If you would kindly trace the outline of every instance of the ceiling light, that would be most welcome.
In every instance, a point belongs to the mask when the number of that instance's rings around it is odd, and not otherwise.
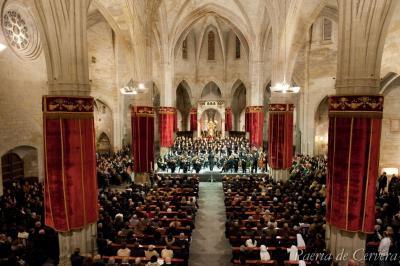
[[[0,44],[0,52],[4,51],[7,47],[5,44],[1,43]]]

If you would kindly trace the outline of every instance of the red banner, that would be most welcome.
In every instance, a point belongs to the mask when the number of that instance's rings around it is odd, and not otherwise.
[[[197,131],[197,110],[196,108],[192,108],[190,112],[190,131]]]
[[[246,121],[247,129],[250,134],[250,145],[258,148],[262,146],[263,142],[263,125],[264,119],[263,106],[248,106],[250,107],[246,107],[246,117],[247,117]]]
[[[268,149],[269,163],[272,169],[286,169],[290,168],[292,164],[293,150],[293,116],[294,104],[269,104],[269,116],[268,139]]]
[[[63,232],[82,228],[89,224],[95,223],[98,217],[96,164],[94,123],[93,114],[93,97],[86,97],[43,96],[43,101],[45,176],[45,197],[44,201],[45,209],[45,221],[46,225],[58,231]]]
[[[153,107],[141,106],[133,106],[132,109],[131,121],[132,125],[132,151],[134,159],[134,172],[139,173],[146,173],[150,172],[153,168],[154,162],[154,123],[155,113]],[[159,121],[159,125],[163,122]]]
[[[375,207],[376,181],[378,173],[380,140],[381,133],[383,102],[383,96],[330,96],[329,101],[329,130],[328,153],[328,169],[326,201],[326,221],[342,230],[370,233],[374,232],[375,218]]]
[[[233,116],[232,113],[232,109],[229,107],[225,109],[225,131],[231,131],[232,129],[232,120]]]
[[[160,146],[163,147],[172,147],[174,142],[174,126],[177,120],[176,119],[176,109],[173,107],[160,107],[159,110],[159,126],[160,142]]]
[[[173,114],[173,132],[176,132],[178,129],[178,117],[176,108],[172,108],[174,109]],[[161,106],[160,108],[162,108]]]

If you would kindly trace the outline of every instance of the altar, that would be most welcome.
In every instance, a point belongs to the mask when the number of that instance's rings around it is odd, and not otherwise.
[[[221,100],[205,100],[198,102],[197,111],[197,124],[198,122],[197,128],[200,130],[197,130],[197,137],[213,138],[218,137],[225,138],[225,102]]]

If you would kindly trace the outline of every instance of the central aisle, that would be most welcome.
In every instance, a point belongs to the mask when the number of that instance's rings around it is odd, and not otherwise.
[[[210,183],[208,182],[200,182],[199,199],[199,207],[200,207],[196,216],[196,228],[193,233],[192,239],[193,239],[190,250],[189,266],[202,266],[206,265],[213,266],[217,266],[233,265],[230,263],[231,255],[231,247],[228,240],[225,237],[225,215],[224,196],[221,182]]]

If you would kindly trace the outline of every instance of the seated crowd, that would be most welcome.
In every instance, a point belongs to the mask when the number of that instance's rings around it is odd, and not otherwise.
[[[157,265],[159,259],[163,260],[165,264],[188,265],[190,241],[197,209],[198,188],[199,182],[197,177],[180,176],[172,177],[156,176],[153,188],[141,185],[132,184],[124,191],[120,191],[108,189],[100,191],[99,195],[100,213],[98,224],[98,250],[104,261],[121,262],[123,266],[131,263],[142,266],[145,261],[149,265]]]
[[[106,154],[96,154],[97,160],[97,168],[98,186],[103,188],[109,186],[110,184],[119,185],[126,182],[130,183],[133,179],[132,168],[133,170],[133,160],[129,146],[127,146],[115,153],[110,155]]]
[[[56,232],[52,229],[44,225],[43,194],[43,188],[42,184],[34,180],[26,181],[22,180],[20,181],[14,181],[6,185],[4,189],[4,193],[0,198],[0,265],[43,265],[46,263],[56,263],[59,257],[58,246],[58,237]]]
[[[299,260],[306,259],[306,253],[319,253],[321,258],[318,264],[323,265],[330,265],[331,261],[325,246],[325,224],[324,220],[325,210],[324,202],[325,198],[325,191],[326,161],[320,158],[312,158],[304,156],[297,156],[291,169],[291,176],[288,182],[284,183],[274,182],[268,175],[262,176],[238,176],[230,178],[225,177],[223,181],[227,219],[226,224],[226,235],[232,246],[232,262],[239,265],[288,264],[299,264]]]

